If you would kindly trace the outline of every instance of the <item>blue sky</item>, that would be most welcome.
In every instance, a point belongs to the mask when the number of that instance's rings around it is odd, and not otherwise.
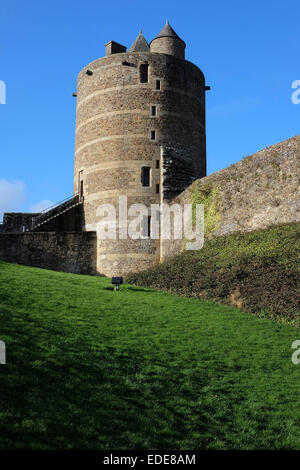
[[[2,211],[31,211],[52,202],[58,202],[73,193],[73,178],[76,99],[71,96],[76,89],[76,77],[80,70],[91,61],[105,55],[105,42],[113,40],[130,47],[141,27],[148,42],[161,30],[167,18],[175,30],[187,43],[186,58],[200,67],[212,89],[207,94],[207,154],[209,174],[223,168],[260,149],[283,140],[299,133],[300,105],[291,104],[292,82],[300,79],[299,60],[299,29],[300,1],[253,1],[234,0],[207,2],[192,0],[181,2],[154,0],[150,2],[117,0],[113,2],[66,0],[39,1],[1,0],[0,13],[0,80],[6,83],[6,105],[0,104],[0,151],[1,161],[0,184],[0,220]]]

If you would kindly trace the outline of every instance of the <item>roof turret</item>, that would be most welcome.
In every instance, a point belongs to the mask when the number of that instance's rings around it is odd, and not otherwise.
[[[184,41],[179,37],[170,25],[167,19],[165,25],[158,35],[151,41],[150,46],[150,52],[154,53],[158,53],[172,55],[181,59],[185,60],[185,49],[186,45]]]
[[[162,30],[160,32],[151,42],[156,39],[158,38],[167,37],[175,38],[181,41],[185,44],[183,40],[181,39],[170,25],[168,20],[166,20],[166,23]]]
[[[148,44],[145,38],[142,33],[142,31],[141,29],[138,36],[132,45],[128,52],[132,53],[133,52],[150,52],[150,49]]]

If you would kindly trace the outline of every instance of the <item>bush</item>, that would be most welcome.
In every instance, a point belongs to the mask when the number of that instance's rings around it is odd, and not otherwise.
[[[197,297],[201,299],[209,299],[227,304],[235,305],[245,311],[299,325],[299,295],[300,275],[299,271],[300,235],[300,224],[289,224],[270,228],[265,230],[243,234],[239,233],[207,241],[202,249],[197,252],[186,252],[144,272],[132,274],[127,277],[127,281],[142,286],[156,288],[176,293],[190,297]]]

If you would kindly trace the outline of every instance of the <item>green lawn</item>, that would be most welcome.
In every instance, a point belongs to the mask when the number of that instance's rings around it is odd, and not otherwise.
[[[0,365],[0,449],[169,449],[300,449],[300,367],[291,363],[291,343],[300,337],[300,331],[293,327],[244,313],[234,308],[126,285],[118,293],[110,290],[110,279],[67,274],[9,264],[0,263],[0,338],[7,344],[7,365]]]

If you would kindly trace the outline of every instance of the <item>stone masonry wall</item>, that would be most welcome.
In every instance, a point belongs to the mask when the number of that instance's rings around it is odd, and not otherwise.
[[[220,171],[196,181],[180,195],[172,200],[171,203],[203,203],[205,209],[204,234],[204,241],[215,236],[226,235],[235,232],[246,232],[265,228],[274,225],[300,221],[300,186],[299,182],[300,168],[300,134],[287,140],[259,151]],[[162,258],[179,254],[183,248],[183,240],[165,240],[162,244]]]
[[[160,37],[153,39],[150,45],[150,49],[151,53],[156,53],[169,54],[177,57],[184,60],[185,58],[185,44],[181,39],[172,37]]]
[[[47,222],[39,226],[34,229],[35,232],[78,232],[82,230],[83,220],[83,209],[82,205],[78,205],[61,214],[57,217],[53,218]],[[10,233],[23,232],[32,229],[32,221],[42,213],[4,213],[3,222],[0,226],[0,233]]]
[[[80,232],[66,233],[44,232],[35,233],[33,232],[27,232],[23,233],[0,233],[0,260],[30,266],[79,274],[95,274],[96,270],[96,234],[93,232]]]
[[[77,100],[74,187],[75,194],[82,187],[84,198],[83,229],[87,231],[95,231],[100,220],[97,210],[102,204],[110,204],[118,208],[118,196],[127,196],[129,206],[134,203],[144,204],[149,208],[151,204],[161,202],[162,182],[161,176],[162,166],[161,147],[177,149],[171,152],[188,156],[188,163],[181,162],[180,168],[184,168],[185,179],[181,178],[179,192],[184,189],[192,182],[191,177],[197,178],[206,175],[205,127],[205,79],[200,69],[191,63],[170,55],[146,52],[114,54],[92,62],[79,73],[77,85]],[[143,270],[160,260],[160,243],[151,239],[138,244],[129,239],[124,241],[118,239],[105,242],[99,239],[97,249],[97,271],[109,275],[120,275],[130,271]],[[150,167],[150,179],[149,186],[143,186],[141,176],[143,167]],[[145,83],[140,81],[140,68],[141,64],[148,64],[148,81]],[[169,180],[169,191],[174,190]],[[120,217],[117,210],[117,222]]]
[[[32,219],[41,213],[4,213],[3,222],[0,226],[0,232],[23,232],[26,228],[31,229]]]
[[[175,147],[162,147],[162,177],[163,199],[168,200],[177,196],[181,193],[195,181],[195,168],[193,160],[187,151],[179,146]]]

